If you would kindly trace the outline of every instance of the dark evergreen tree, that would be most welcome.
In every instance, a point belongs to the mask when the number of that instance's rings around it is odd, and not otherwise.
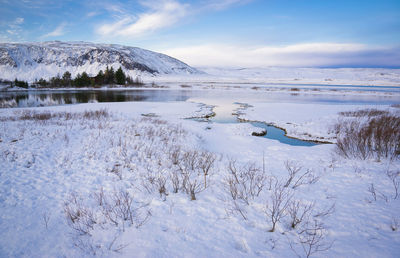
[[[41,78],[37,81],[37,85],[39,85],[41,87],[47,87],[48,83],[45,79]]]
[[[29,87],[29,86],[28,82],[24,81],[20,81],[16,78],[14,81],[14,86],[23,88],[28,89]]]
[[[72,83],[72,79],[71,74],[69,71],[67,71],[63,74],[62,79],[62,86],[65,87],[70,87]]]
[[[95,85],[100,85],[100,86],[104,85],[105,81],[105,77],[103,72],[101,69],[96,76],[95,79]]]
[[[126,77],[121,67],[120,66],[118,70],[117,70],[115,74],[116,84],[121,85],[125,85],[126,79]]]
[[[49,85],[49,86],[53,88],[60,87],[62,86],[62,81],[59,74],[57,76],[50,78]]]
[[[115,73],[112,66],[110,69],[107,65],[106,70],[104,73],[105,79],[105,84],[114,84],[115,82]]]
[[[82,79],[83,87],[90,86],[91,84],[91,80],[87,73],[85,72],[83,72],[81,76]]]
[[[79,72],[74,79],[74,86],[77,87],[83,87],[83,83],[81,74]]]
[[[91,85],[91,80],[90,78],[86,72],[81,73],[83,74],[79,74],[79,72],[74,80],[74,85],[77,87],[86,87]]]

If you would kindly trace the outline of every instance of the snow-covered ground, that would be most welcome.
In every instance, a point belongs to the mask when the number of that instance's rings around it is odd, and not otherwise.
[[[144,74],[142,78],[146,82],[152,81],[159,82],[168,82],[172,83],[179,82],[181,84],[196,85],[196,83],[202,84],[207,83],[214,86],[231,84],[243,86],[247,85],[251,87],[257,86],[261,87],[266,86],[272,87],[274,84],[283,85],[281,84],[298,85],[316,84],[327,85],[357,85],[380,86],[400,86],[400,69],[372,68],[292,68],[280,67],[258,68],[244,68],[240,69],[234,68],[224,68],[200,67],[197,69],[205,72],[204,74],[188,75],[166,74],[154,77],[154,76],[149,77]]]
[[[256,129],[248,124],[238,123],[203,123],[184,118],[205,116],[211,113],[210,107],[193,102],[124,102],[120,103],[96,103],[35,108],[0,109],[0,257],[85,257],[95,255],[109,257],[281,257],[307,256],[308,247],[321,249],[312,255],[324,257],[397,257],[400,252],[400,196],[395,199],[394,185],[385,173],[400,170],[399,160],[357,160],[345,159],[335,153],[335,144],[324,144],[311,147],[290,146],[274,140],[250,136]],[[377,108],[397,113],[399,109],[387,105],[375,106],[293,103],[246,103],[252,105],[238,110],[241,118],[263,121],[285,128],[289,135],[315,139],[332,139],[329,129],[339,118],[338,112],[368,108]],[[296,228],[291,228],[290,208],[283,209],[283,216],[277,223],[275,232],[269,232],[272,226],[270,210],[277,204],[273,197],[281,193],[281,208],[291,196],[291,204],[299,203],[300,210],[310,208]],[[265,185],[259,193],[249,193],[243,186],[249,186],[251,179],[242,184],[235,184],[231,172],[236,170],[240,172],[253,171]],[[174,179],[197,185],[195,201],[180,187],[174,194]],[[285,187],[278,184],[287,182],[288,170],[298,170],[298,175]],[[205,176],[200,164],[212,164]],[[235,199],[228,182],[239,190]],[[369,190],[372,183],[375,189],[376,201]],[[296,187],[297,178],[305,184]]]
[[[347,104],[332,106],[332,105],[312,103],[308,104],[300,103],[253,103],[250,107],[246,107],[240,112],[238,117],[245,120],[265,122],[286,130],[288,136],[306,140],[326,141],[334,143],[336,135],[333,129],[334,121],[339,120],[338,113],[341,112],[345,112],[351,110],[360,110],[377,107],[374,105],[351,105]],[[380,106],[380,109],[387,110],[396,113],[400,113],[398,108],[387,106]]]

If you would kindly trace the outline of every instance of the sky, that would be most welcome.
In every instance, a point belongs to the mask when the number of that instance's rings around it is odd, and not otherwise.
[[[0,0],[0,42],[34,42],[58,40],[63,41],[81,41],[118,44],[139,47],[167,54],[196,67],[210,66],[215,67],[262,67],[273,66],[296,67],[381,67],[400,68],[400,0],[223,0],[219,1],[203,0],[140,0],[136,1],[108,0],[67,0],[63,1],[51,0]]]

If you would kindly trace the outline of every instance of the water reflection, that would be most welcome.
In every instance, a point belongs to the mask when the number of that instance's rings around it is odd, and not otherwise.
[[[156,102],[179,101],[190,101],[207,103],[199,100],[207,100],[214,103],[222,103],[245,102],[245,103],[258,102],[301,103],[319,103],[352,104],[385,105],[398,103],[398,96],[387,96],[368,94],[355,95],[311,94],[296,93],[296,95],[279,92],[264,92],[252,90],[241,91],[219,90],[189,90],[147,89],[133,90],[109,89],[105,90],[76,90],[42,91],[30,91],[0,92],[0,107],[7,107],[4,103],[12,103],[11,107],[43,106],[98,102],[129,102],[152,101]],[[231,112],[228,110],[223,110],[223,105],[217,105],[222,107],[220,112]]]
[[[185,101],[190,97],[183,91],[150,90],[108,90],[104,91],[42,91],[4,92],[0,93],[0,102],[14,102],[16,107],[28,107],[41,106],[58,105],[84,103],[103,102],[131,102],[154,101]]]

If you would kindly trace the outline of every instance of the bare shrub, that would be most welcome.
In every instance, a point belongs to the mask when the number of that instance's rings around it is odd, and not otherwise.
[[[170,160],[173,165],[177,165],[179,162],[181,155],[181,148],[178,146],[173,146],[169,149],[168,156]]]
[[[215,160],[215,155],[207,152],[189,151],[185,151],[182,155],[180,160],[177,165],[179,169],[181,176],[182,180],[182,187],[191,198],[191,200],[196,200],[196,194],[204,191],[207,187],[207,179],[214,164]],[[203,185],[202,178],[205,180]]]
[[[157,173],[153,171],[155,171],[152,167],[148,165],[146,168],[146,173],[141,174],[141,183],[143,187],[147,192],[151,194],[152,193],[157,189],[156,181],[157,177]]]
[[[390,227],[392,231],[397,231],[399,229],[400,223],[399,219],[395,218],[397,217],[392,217],[391,223]]]
[[[167,178],[165,176],[161,175],[159,175],[156,179],[155,183],[156,183],[158,191],[159,195],[160,193],[160,199],[161,197],[164,201],[166,200],[166,196],[168,196],[168,193],[166,187]]]
[[[110,243],[107,248],[109,251],[113,251],[119,253],[121,253],[122,249],[123,249],[129,245],[127,244],[117,244],[116,246],[116,240],[118,239],[119,235],[117,235],[119,234],[115,235],[113,239]]]
[[[269,232],[275,232],[276,224],[283,218],[287,215],[287,210],[290,204],[293,194],[290,189],[286,187],[280,182],[276,182],[273,187],[272,192],[267,201],[266,204],[265,214],[266,214],[268,220],[270,220],[272,227]]]
[[[133,199],[130,194],[126,191],[115,192],[112,198],[111,208],[116,215],[118,217],[123,221],[130,221],[131,225],[135,224],[134,223],[134,218],[136,217],[135,210],[133,207]]]
[[[285,166],[288,172],[289,173],[288,178],[285,184],[284,183],[284,187],[288,187],[296,176],[301,171],[302,167],[297,164],[293,162],[286,161],[285,164]]]
[[[297,225],[308,219],[311,214],[312,210],[314,209],[315,203],[316,202],[312,202],[307,204],[302,202],[298,200],[294,200],[289,203],[288,210],[289,215],[291,220],[290,219],[291,228],[295,229]]]
[[[241,200],[247,204],[256,197],[258,197],[266,183],[267,177],[264,170],[262,170],[253,163],[247,163],[241,166],[236,164],[237,162],[234,160],[230,160],[228,166],[229,174],[225,180],[225,184],[227,188],[230,193],[233,200]]]
[[[323,209],[319,210],[316,211],[313,215],[314,218],[318,218],[322,219],[331,215],[335,212],[335,208],[336,204],[334,202],[333,204]]]
[[[367,191],[371,194],[372,198],[373,199],[368,199],[366,200],[370,203],[373,201],[377,201],[378,199],[379,198],[385,201],[385,202],[389,202],[390,196],[385,194],[377,189],[374,184],[375,183],[371,183],[368,188]],[[399,196],[399,191],[398,193],[400,181],[399,172],[395,172],[389,171],[386,174],[388,178],[392,183],[394,188],[394,192],[393,199],[397,199]]]
[[[233,215],[238,214],[245,220],[247,220],[247,213],[245,209],[235,200],[233,200],[230,204],[225,210],[228,215]]]
[[[103,118],[108,118],[110,115],[107,109],[99,109],[101,110],[89,111],[84,111],[82,115],[82,116],[84,119],[99,120]]]
[[[43,121],[51,119],[53,116],[50,112],[46,111],[44,112],[40,112],[29,110],[24,110],[19,118],[21,120],[28,120]]]
[[[116,162],[110,172],[111,173],[116,175],[119,179],[120,180],[122,180],[122,173],[121,164],[117,163]]]
[[[6,121],[27,120],[39,122],[43,123],[49,120],[54,118],[63,119],[67,121],[74,119],[98,120],[105,118],[110,118],[110,113],[105,108],[100,110],[92,111],[85,111],[81,113],[59,112],[54,113],[47,111],[41,111],[41,112],[34,110],[24,110],[21,112],[16,112],[16,117],[11,117],[1,118],[2,121]]]
[[[395,116],[393,115],[385,114],[369,117],[360,117],[355,120],[340,120],[334,127],[337,134],[337,142],[336,149],[339,154],[347,158],[357,158],[366,159],[372,157],[379,159],[383,157],[393,159],[398,157],[400,153],[400,117]]]
[[[90,232],[94,229],[94,225],[97,223],[92,210],[84,206],[76,194],[71,194],[70,198],[64,203],[64,210],[66,217],[68,225],[77,232],[81,235],[91,235]]]
[[[112,194],[105,194],[103,189],[101,188],[99,192],[92,194],[88,200],[88,203],[83,203],[82,199],[75,194],[71,194],[71,195],[64,204],[64,210],[68,225],[80,236],[92,236],[96,225],[103,225],[108,223],[119,228],[122,227],[122,230],[125,230],[125,225],[134,226],[137,228],[143,225],[147,221],[151,214],[149,210],[145,209],[148,205],[135,201],[133,197],[128,191],[124,190],[117,191]],[[90,204],[92,200],[95,201]],[[80,241],[84,241],[81,238]]]
[[[111,203],[108,204],[108,210],[114,213],[116,217],[123,221],[129,221],[131,226],[132,225],[138,228],[146,222],[150,215],[147,211],[146,214],[142,214],[141,210],[148,205],[139,204],[134,201],[133,196],[128,193],[130,192],[124,191],[120,191],[115,193],[111,199]]]
[[[204,188],[207,188],[207,178],[210,174],[211,170],[213,167],[216,159],[216,155],[212,153],[208,152],[202,152],[200,155],[198,163],[198,166],[202,173],[204,177]]]
[[[394,194],[393,199],[397,199],[399,197],[400,179],[400,171],[387,171],[387,173],[386,173],[392,184],[394,189]]]
[[[81,236],[77,238],[74,238],[74,246],[78,248],[83,252],[89,255],[94,256],[98,255],[101,251],[98,246],[95,245],[92,238],[88,237]]]
[[[377,195],[376,190],[373,183],[371,183],[371,184],[368,188],[368,192],[370,192],[374,201],[378,200],[377,199]]]
[[[183,154],[181,162],[178,164],[182,177],[182,185],[187,194],[189,194],[192,200],[196,200],[196,194],[204,190],[205,190],[204,186],[201,181],[201,176],[200,171],[198,165],[198,157],[199,153],[196,151],[188,151]]]
[[[103,205],[99,207],[104,218],[113,225],[118,227],[122,227],[123,231],[127,222],[129,226],[133,225],[137,228],[143,225],[147,221],[151,214],[149,210],[146,210],[147,204],[145,204],[135,201],[132,195],[128,191],[124,190],[119,190],[110,195],[102,195]]]
[[[297,241],[300,246],[303,253],[305,257],[309,257],[319,252],[323,252],[328,250],[332,247],[333,243],[326,241],[327,231],[323,223],[316,219],[312,219],[311,221],[305,224],[303,228],[298,231],[297,237]],[[290,242],[290,246],[293,251],[300,257],[302,257],[298,252],[294,246],[292,242]]]
[[[50,218],[50,213],[46,212],[45,211],[42,215],[43,221],[46,229],[48,229],[48,225]]]
[[[180,172],[177,170],[173,170],[175,171],[170,172],[170,177],[169,177],[172,184],[173,189],[173,193],[178,193],[178,192],[181,187],[181,179]]]
[[[102,206],[105,205],[106,202],[105,197],[104,191],[103,187],[101,187],[99,192],[95,192],[93,195],[93,197],[96,201],[98,206]]]
[[[172,166],[176,166],[179,168],[177,169],[172,169],[169,176],[173,189],[173,193],[178,193],[178,192],[181,188],[181,173],[178,164],[180,163],[181,159],[181,155],[182,151],[180,146],[175,146],[175,145],[168,149],[168,157],[172,165]]]
[[[384,110],[372,109],[361,109],[363,110],[351,111],[339,112],[339,115],[346,117],[371,117],[385,115],[389,115],[389,112]]]
[[[302,185],[312,184],[316,183],[319,179],[319,176],[317,176],[309,169],[302,171],[302,167],[297,163],[292,161],[285,161],[285,166],[288,172],[288,177],[285,184],[284,183],[284,187],[288,187],[290,186],[294,189]]]

